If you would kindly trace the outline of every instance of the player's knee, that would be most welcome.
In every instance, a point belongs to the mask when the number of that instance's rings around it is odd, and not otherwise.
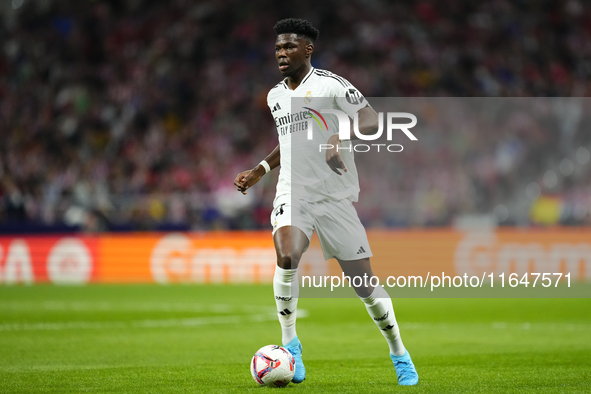
[[[277,264],[280,268],[285,269],[296,269],[299,263],[299,256],[297,256],[292,253],[287,253],[285,254],[281,254],[277,256]]]
[[[365,298],[370,297],[373,292],[375,288],[370,286],[366,286],[366,287],[361,286],[359,287],[355,287],[355,291],[359,298]]]

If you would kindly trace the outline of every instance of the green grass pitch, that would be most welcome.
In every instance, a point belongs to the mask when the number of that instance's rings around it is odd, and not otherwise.
[[[368,316],[363,304],[358,299],[299,299],[304,316],[298,322],[298,335],[302,341],[308,376],[304,383],[281,389],[258,387],[250,376],[249,361],[258,347],[280,342],[280,328],[275,316],[271,285],[200,286],[196,285],[95,285],[79,287],[39,286],[0,287],[0,393],[265,393],[275,390],[288,393],[444,393],[448,392],[487,393],[591,393],[591,299],[395,299],[394,303],[404,342],[411,353],[420,376],[419,386],[399,388],[384,339]]]

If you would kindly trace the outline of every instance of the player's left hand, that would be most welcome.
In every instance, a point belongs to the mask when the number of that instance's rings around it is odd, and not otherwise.
[[[325,158],[328,165],[332,171],[339,175],[343,175],[339,169],[341,169],[345,172],[347,172],[347,169],[343,161],[340,153],[336,148],[340,146],[339,135],[334,133],[327,142],[328,145],[333,147],[326,150]]]

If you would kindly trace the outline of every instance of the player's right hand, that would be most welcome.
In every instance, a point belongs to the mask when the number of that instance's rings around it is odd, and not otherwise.
[[[261,179],[265,172],[264,168],[262,168],[262,172],[257,168],[262,167],[259,165],[253,169],[242,172],[237,175],[234,181],[234,185],[236,186],[238,191],[239,191],[243,194],[247,194],[247,190],[253,185],[255,184]]]

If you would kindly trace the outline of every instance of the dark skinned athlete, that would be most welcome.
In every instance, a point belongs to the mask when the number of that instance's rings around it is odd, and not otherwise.
[[[297,297],[293,297],[292,285],[297,286],[297,269],[303,253],[308,247],[311,234],[317,230],[326,259],[336,257],[346,277],[373,277],[369,258],[371,254],[365,231],[351,202],[357,201],[358,187],[357,173],[345,147],[350,146],[350,141],[339,141],[339,133],[330,135],[326,140],[327,148],[324,159],[329,176],[338,177],[334,182],[342,184],[340,197],[312,195],[311,201],[303,201],[298,210],[309,209],[306,217],[315,218],[309,222],[293,224],[291,212],[291,153],[289,148],[292,129],[287,133],[279,132],[279,144],[263,161],[252,169],[239,173],[233,183],[243,195],[269,171],[282,165],[271,219],[274,227],[273,237],[277,258],[274,280],[274,291],[282,333],[282,343],[293,355],[296,361],[296,370],[292,382],[299,383],[305,379],[306,373],[301,355],[302,347],[295,330]],[[334,108],[347,113],[350,118],[357,114],[360,134],[373,135],[378,129],[378,115],[353,85],[338,75],[312,67],[311,58],[319,32],[307,21],[299,19],[285,19],[277,23],[274,28],[277,35],[275,46],[275,56],[283,80],[269,92],[268,103],[278,125],[280,116],[289,116],[290,100],[295,97],[334,97]],[[382,286],[372,286],[366,282],[357,286],[353,283],[356,292],[387,341],[400,385],[417,385],[418,375],[410,357],[401,340],[391,300]],[[337,230],[328,223],[343,223]],[[344,236],[346,241],[339,242]]]

